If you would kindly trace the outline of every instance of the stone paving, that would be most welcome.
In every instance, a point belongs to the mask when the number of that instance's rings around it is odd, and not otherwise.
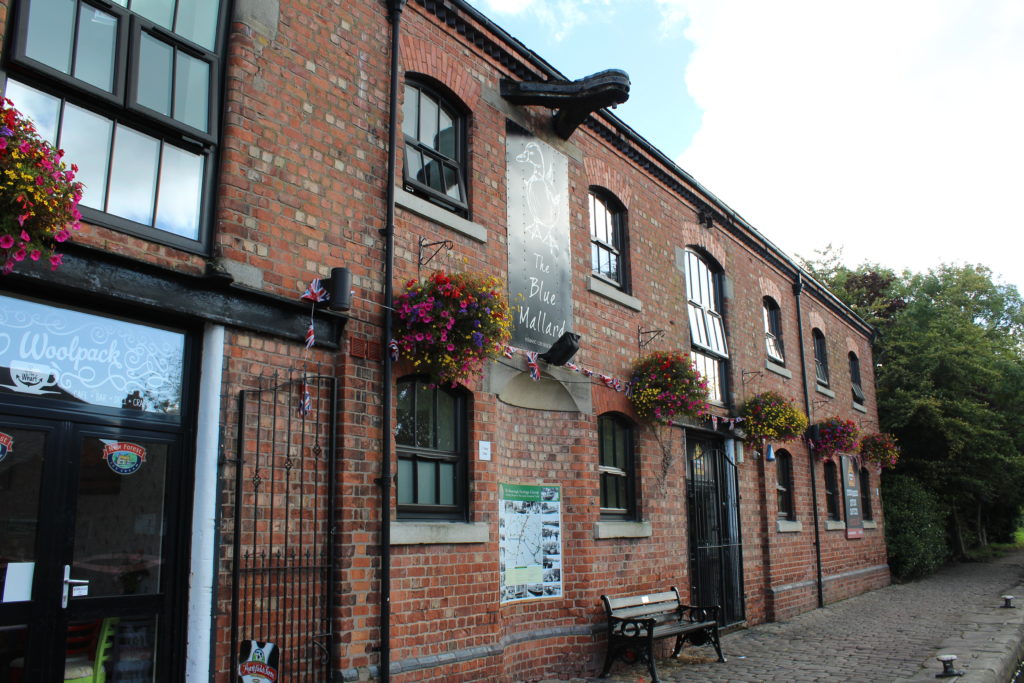
[[[678,660],[659,659],[658,671],[663,683],[698,681],[748,683],[769,681],[816,682],[862,681],[934,683],[943,666],[934,658],[941,653],[957,654],[956,668],[966,674],[957,680],[966,683],[1007,683],[1024,651],[1024,550],[991,562],[953,565],[922,581],[892,586],[805,613],[785,622],[766,624],[722,636],[722,649],[729,662],[718,664],[712,647],[686,648]],[[650,680],[645,667],[616,662],[608,679],[588,679],[594,683],[645,683]],[[1002,594],[1018,595],[1015,609],[1002,609]]]

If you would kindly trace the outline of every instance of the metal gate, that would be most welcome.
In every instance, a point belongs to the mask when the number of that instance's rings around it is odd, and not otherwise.
[[[265,388],[240,391],[234,510],[235,518],[231,637],[236,656],[241,659],[250,641],[274,643],[278,657],[278,681],[329,681],[333,648],[332,609],[334,588],[335,452],[337,402],[336,379],[324,376],[300,376],[282,380],[275,375]]]
[[[737,467],[725,454],[720,440],[695,437],[687,434],[687,479],[691,588],[692,601],[699,605],[721,605],[722,611],[721,618],[726,625],[744,620],[741,535],[740,530]]]

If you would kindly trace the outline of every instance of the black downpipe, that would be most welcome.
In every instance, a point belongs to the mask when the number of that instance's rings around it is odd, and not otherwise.
[[[385,239],[384,254],[385,265],[384,280],[384,321],[382,337],[384,368],[383,378],[381,448],[382,456],[380,485],[381,490],[380,521],[381,525],[380,638],[380,680],[385,683],[390,680],[391,571],[390,528],[392,484],[391,460],[393,371],[391,355],[387,350],[393,334],[393,273],[395,202],[395,182],[397,147],[400,19],[406,0],[386,0],[391,28],[391,52],[387,168],[385,177],[386,191],[386,213],[385,226],[381,231]]]
[[[812,508],[814,523],[816,567],[816,578],[818,602],[818,608],[824,607],[823,581],[821,553],[821,535],[816,482],[815,461],[813,453],[808,451],[812,496]],[[795,297],[798,328],[798,337],[805,408],[809,421],[811,418],[811,403],[804,340],[803,327],[802,302],[801,295],[804,288],[802,273],[798,270],[793,288]]]

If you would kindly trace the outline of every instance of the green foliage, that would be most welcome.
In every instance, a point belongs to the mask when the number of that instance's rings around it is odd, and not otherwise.
[[[895,577],[901,580],[917,578],[933,573],[949,556],[944,530],[946,525],[945,516],[933,495],[918,482],[910,477],[897,475],[886,475],[882,481],[882,496],[885,520],[885,531],[890,567]]]
[[[792,401],[776,392],[766,391],[753,396],[740,408],[740,414],[744,419],[743,426],[749,443],[756,443],[766,439],[772,441],[789,441],[803,435],[808,425],[807,417]]]

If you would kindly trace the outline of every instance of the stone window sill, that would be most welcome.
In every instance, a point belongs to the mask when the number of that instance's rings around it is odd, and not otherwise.
[[[802,523],[798,520],[777,520],[777,531],[780,533],[797,533],[802,532]]]
[[[835,398],[835,392],[831,390],[826,387],[816,383],[816,390],[817,392],[826,396],[830,398]]]
[[[825,520],[825,527],[826,531],[843,530],[846,528],[845,522],[840,520]]]
[[[652,524],[648,521],[635,522],[633,521],[599,521],[595,526],[595,539],[623,538],[646,538],[652,536]]]
[[[486,543],[489,539],[489,528],[488,523],[424,522],[400,521],[391,523],[390,527],[391,537],[391,545],[442,544],[475,543]]]
[[[591,276],[589,280],[588,290],[638,312],[642,310],[642,302],[638,299],[620,290],[596,277]]]
[[[792,379],[792,372],[780,365],[768,359],[765,366],[767,370],[788,379]]]
[[[395,197],[396,205],[408,211],[447,228],[483,243],[487,242],[487,231],[485,227],[454,214],[397,186],[395,186]]]
[[[865,405],[861,403],[854,402],[852,405],[853,410],[863,413],[867,413],[867,409]]]
[[[865,520],[861,523],[863,524],[863,528],[868,529],[877,529],[877,522],[872,520]]]

